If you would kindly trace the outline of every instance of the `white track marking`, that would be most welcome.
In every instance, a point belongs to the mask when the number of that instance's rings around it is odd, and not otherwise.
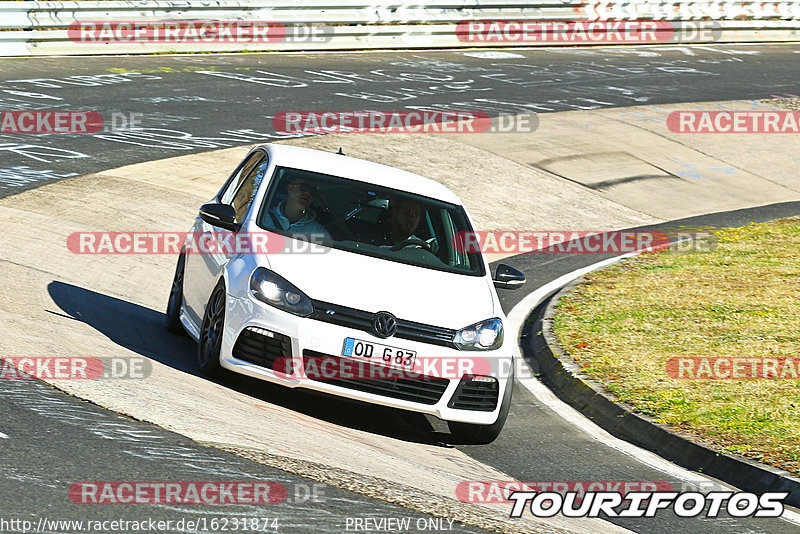
[[[676,465],[649,451],[615,437],[561,400],[543,383],[532,377],[532,373],[528,373],[517,380],[534,395],[539,402],[552,410],[562,418],[604,445],[619,451],[651,468],[701,488],[714,489],[724,485]],[[585,274],[618,262],[624,259],[638,255],[638,251],[608,259],[568,273],[540,287],[522,299],[508,314],[509,330],[515,334],[516,339],[520,340],[524,321],[539,304],[566,284]],[[787,509],[781,518],[800,526],[800,514]],[[515,347],[515,357],[524,362],[518,342]]]
[[[465,56],[478,58],[485,59],[500,59],[519,58],[523,58],[526,56],[519,54],[501,51],[478,51],[476,52],[464,52],[463,55]]]

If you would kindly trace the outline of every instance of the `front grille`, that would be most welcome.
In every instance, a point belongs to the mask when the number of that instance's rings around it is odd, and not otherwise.
[[[233,357],[267,368],[272,369],[275,362],[282,358],[290,359],[292,357],[291,338],[288,336],[257,327],[247,327],[239,336],[232,351]]]
[[[408,401],[431,405],[436,404],[442,397],[449,383],[448,379],[430,377],[408,378],[400,378],[387,376],[387,378],[370,379],[366,378],[325,378],[320,380],[341,387]],[[307,358],[343,360],[337,356],[333,356],[311,350],[303,349],[304,365]],[[372,373],[365,372],[364,375],[371,376],[380,375],[380,373]],[[366,364],[370,367],[376,367]]]
[[[449,408],[479,411],[493,411],[497,405],[499,394],[499,385],[497,381],[487,382],[476,381],[468,379],[463,379],[460,383],[448,405]]]
[[[372,332],[373,313],[315,300],[313,301],[314,311],[309,317],[313,319],[368,332]],[[456,332],[455,330],[419,323],[397,318],[398,327],[394,337],[432,344],[456,348],[453,342]]]

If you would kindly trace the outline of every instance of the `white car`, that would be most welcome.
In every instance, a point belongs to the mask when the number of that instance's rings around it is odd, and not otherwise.
[[[514,336],[504,336],[505,318],[494,287],[513,289],[525,282],[522,272],[500,264],[493,279],[485,256],[459,244],[474,227],[458,196],[436,181],[386,166],[333,153],[268,143],[252,150],[210,203],[203,205],[180,255],[169,299],[166,324],[171,331],[186,330],[198,343],[198,364],[204,373],[211,376],[227,370],[290,387],[302,387],[352,399],[436,416],[447,422],[456,443],[489,443],[499,435],[509,411],[513,381]],[[203,241],[217,232],[236,232],[235,236],[265,236],[269,250],[248,251],[243,248],[208,247]],[[330,363],[334,373],[322,375],[313,364]]]

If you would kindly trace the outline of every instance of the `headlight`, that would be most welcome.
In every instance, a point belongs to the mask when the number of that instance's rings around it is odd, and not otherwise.
[[[497,318],[493,318],[469,326],[458,331],[453,341],[459,350],[490,350],[498,348],[503,343],[503,332],[502,321]]]
[[[313,312],[313,305],[310,298],[297,288],[279,275],[263,267],[259,267],[253,272],[250,282],[251,294],[257,299],[265,303],[296,315],[307,316]]]

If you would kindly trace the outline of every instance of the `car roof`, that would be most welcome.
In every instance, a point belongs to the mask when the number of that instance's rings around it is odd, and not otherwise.
[[[385,165],[330,152],[293,146],[269,143],[258,147],[267,151],[275,164],[279,166],[295,168],[352,179],[416,194],[462,206],[461,200],[448,188],[440,183],[413,173]]]

